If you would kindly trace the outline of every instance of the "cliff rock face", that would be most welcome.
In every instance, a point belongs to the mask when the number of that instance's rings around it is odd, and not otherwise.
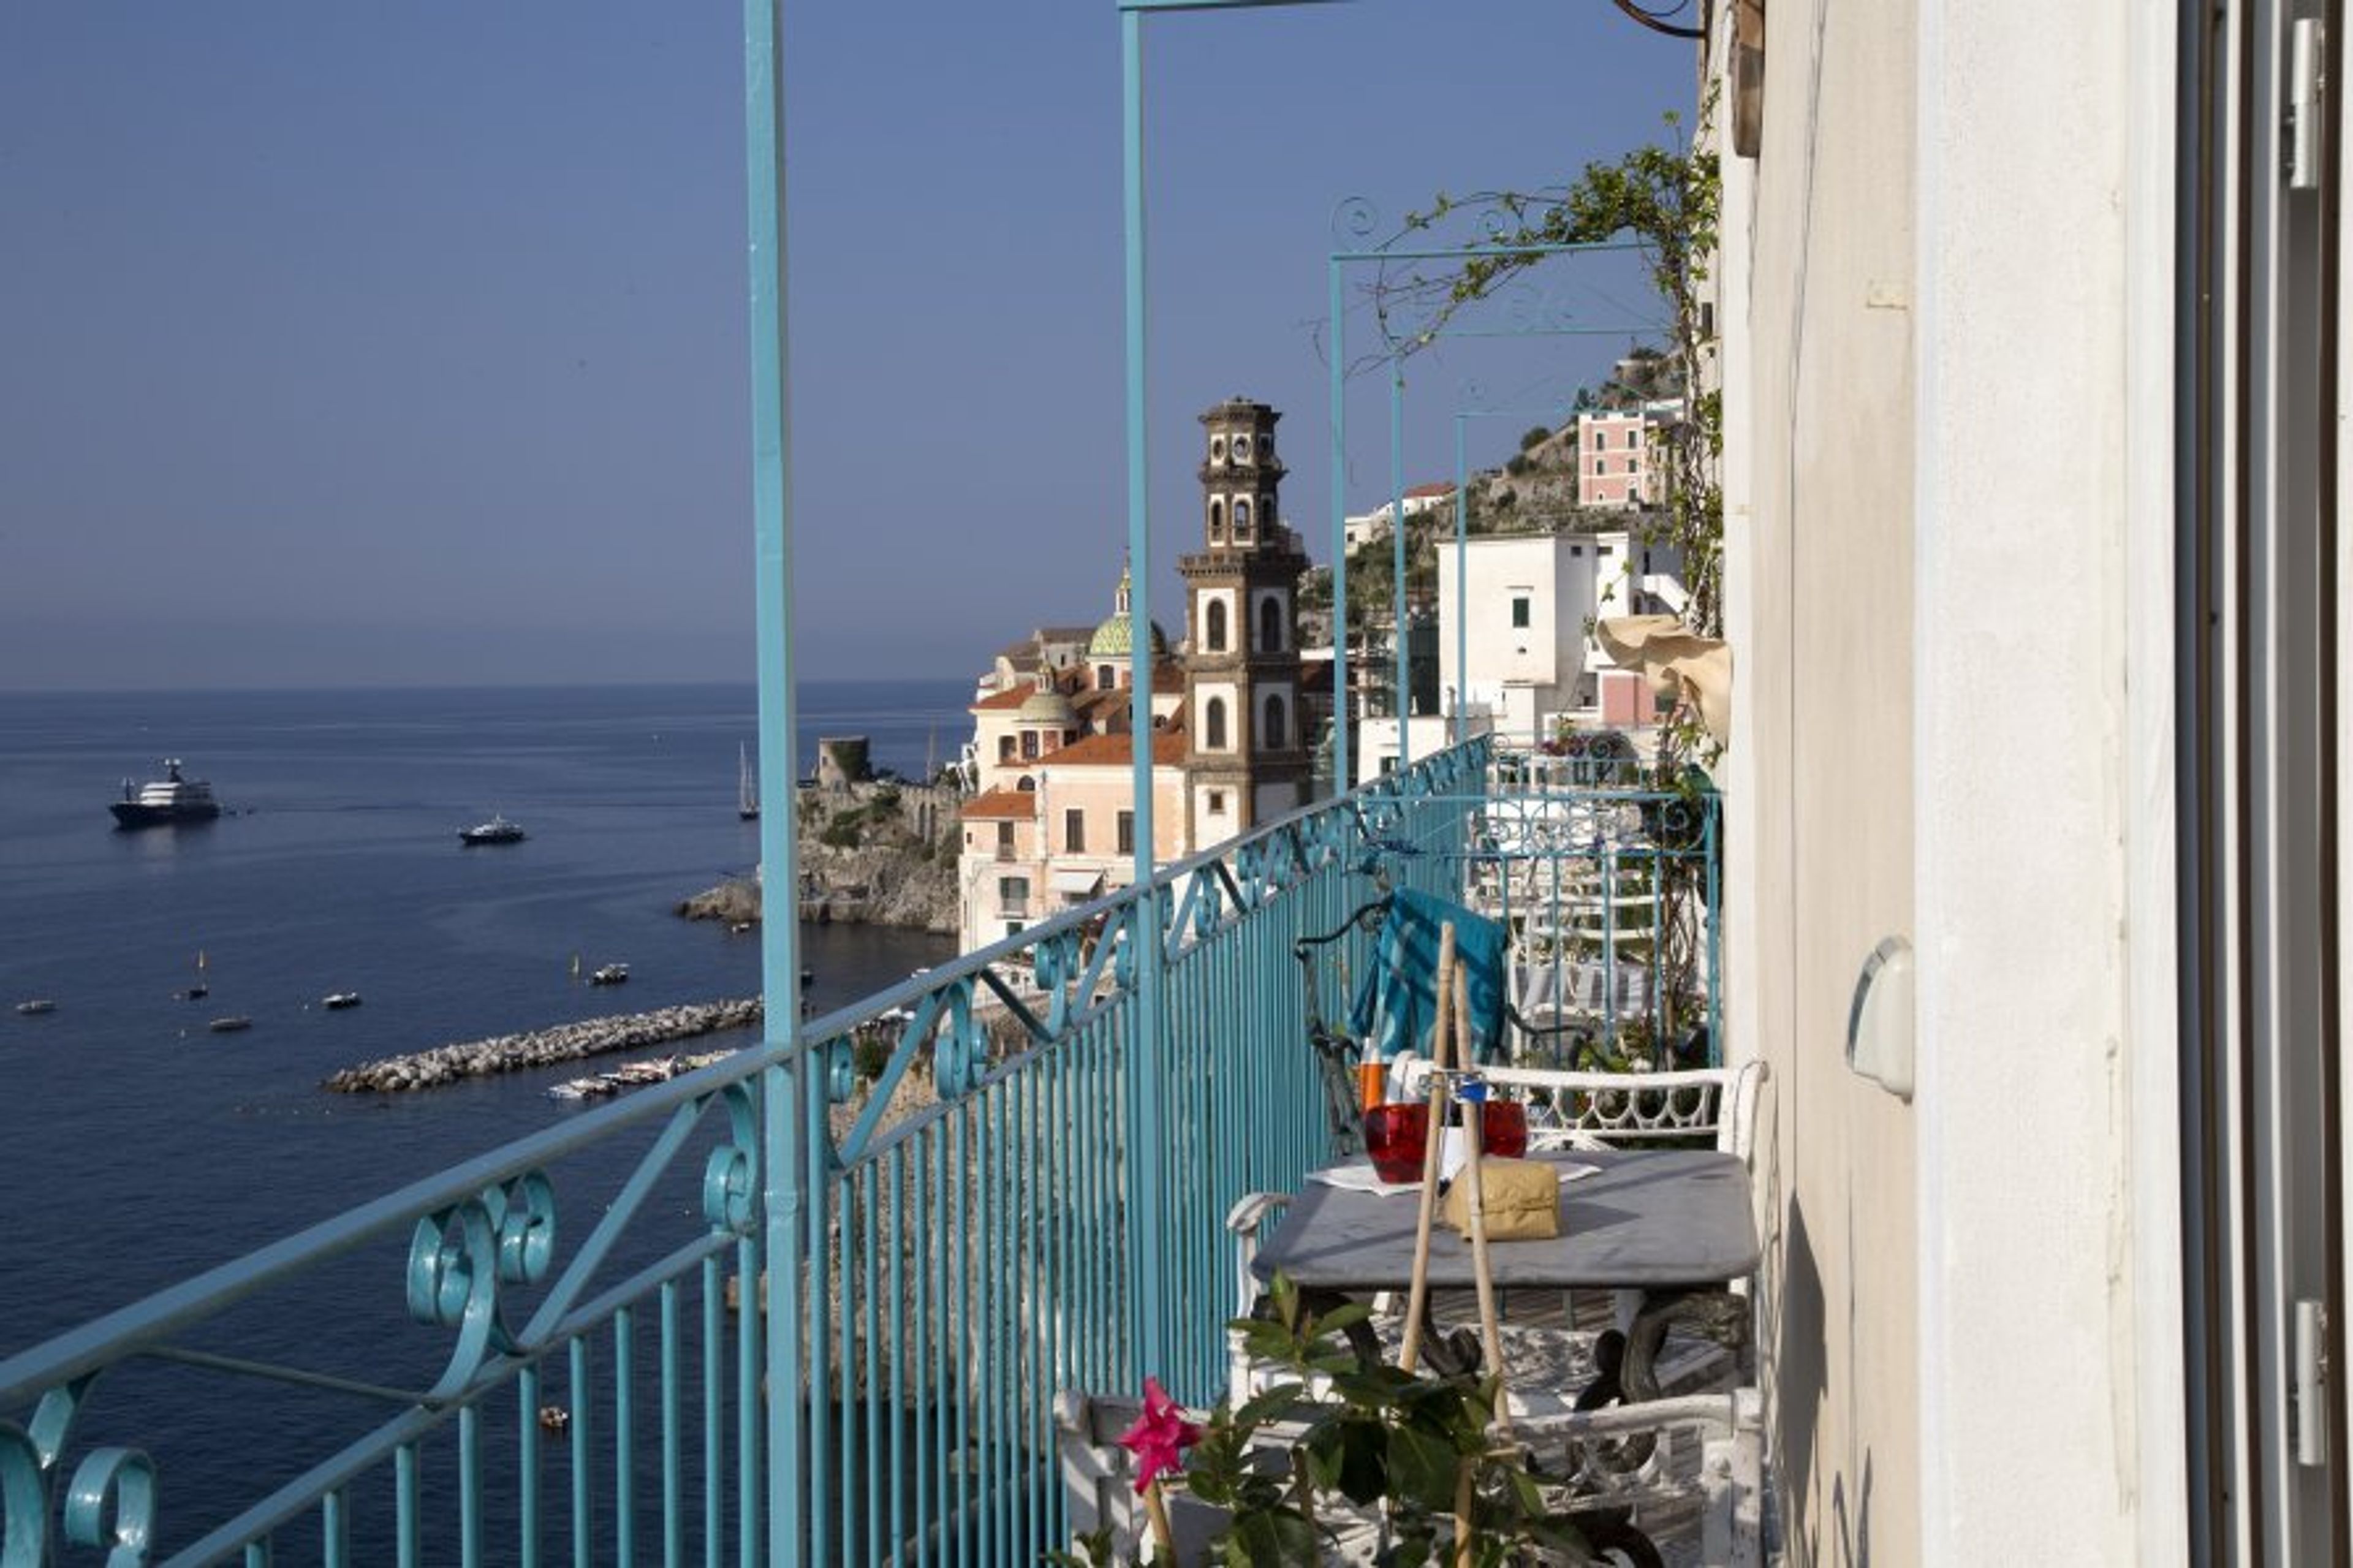
[[[956,868],[961,832],[959,796],[951,789],[892,783],[827,784],[797,791],[802,919],[844,921],[954,932],[957,925]],[[760,919],[763,889],[759,883],[738,879],[696,895],[678,906],[681,916],[736,922]]]

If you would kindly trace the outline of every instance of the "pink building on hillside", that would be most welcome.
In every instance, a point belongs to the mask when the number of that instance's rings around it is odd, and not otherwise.
[[[1659,423],[1642,413],[1584,414],[1578,416],[1577,493],[1579,504],[1590,507],[1657,506],[1662,499],[1662,468],[1651,460],[1660,432]]]

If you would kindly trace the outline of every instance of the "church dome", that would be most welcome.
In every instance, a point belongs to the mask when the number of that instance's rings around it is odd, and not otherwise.
[[[1041,678],[1038,687],[1024,701],[1018,712],[1019,721],[1026,724],[1041,724],[1060,729],[1073,726],[1078,722],[1076,712],[1068,697],[1047,678]]]
[[[1133,620],[1131,609],[1132,571],[1124,567],[1116,595],[1114,613],[1097,626],[1088,646],[1089,661],[1129,658],[1133,650]],[[1155,659],[1166,654],[1168,645],[1165,633],[1155,622],[1149,628],[1150,651]]]

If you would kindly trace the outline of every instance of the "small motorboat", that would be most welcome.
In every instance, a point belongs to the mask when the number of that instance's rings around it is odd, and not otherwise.
[[[209,985],[198,984],[174,993],[174,1000],[202,1000],[209,995]]]
[[[592,985],[611,985],[626,983],[629,976],[628,965],[622,963],[610,963],[593,970],[587,978]]]
[[[522,827],[498,814],[488,821],[459,831],[463,846],[506,845],[523,841],[527,836]]]
[[[16,1012],[21,1016],[37,1016],[56,1012],[57,1005],[53,999],[44,998],[33,998],[16,1004]]]
[[[354,992],[339,992],[327,994],[322,1000],[322,1006],[328,1010],[343,1010],[355,1007],[362,1003],[362,996]]]
[[[207,1026],[210,1031],[216,1033],[227,1033],[241,1032],[251,1028],[253,1021],[248,1016],[227,1016],[212,1019]]]

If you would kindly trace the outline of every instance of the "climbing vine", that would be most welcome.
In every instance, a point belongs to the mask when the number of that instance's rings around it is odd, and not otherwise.
[[[1633,240],[1668,316],[1667,380],[1683,390],[1686,416],[1669,430],[1667,501],[1641,527],[1644,542],[1667,544],[1681,552],[1690,600],[1683,620],[1702,636],[1721,635],[1723,502],[1715,471],[1721,450],[1721,398],[1700,374],[1704,353],[1713,342],[1712,321],[1701,297],[1717,239],[1721,189],[1717,154],[1684,144],[1677,114],[1664,116],[1671,144],[1637,147],[1614,161],[1593,163],[1564,188],[1529,193],[1499,191],[1458,197],[1440,193],[1428,210],[1409,215],[1391,245],[1403,248],[1442,225],[1475,224],[1483,236],[1474,254],[1440,270],[1408,262],[1384,267],[1372,286],[1374,310],[1385,339],[1385,357],[1409,354],[1436,343],[1454,314],[1493,295],[1505,282],[1560,258],[1555,247]]]

